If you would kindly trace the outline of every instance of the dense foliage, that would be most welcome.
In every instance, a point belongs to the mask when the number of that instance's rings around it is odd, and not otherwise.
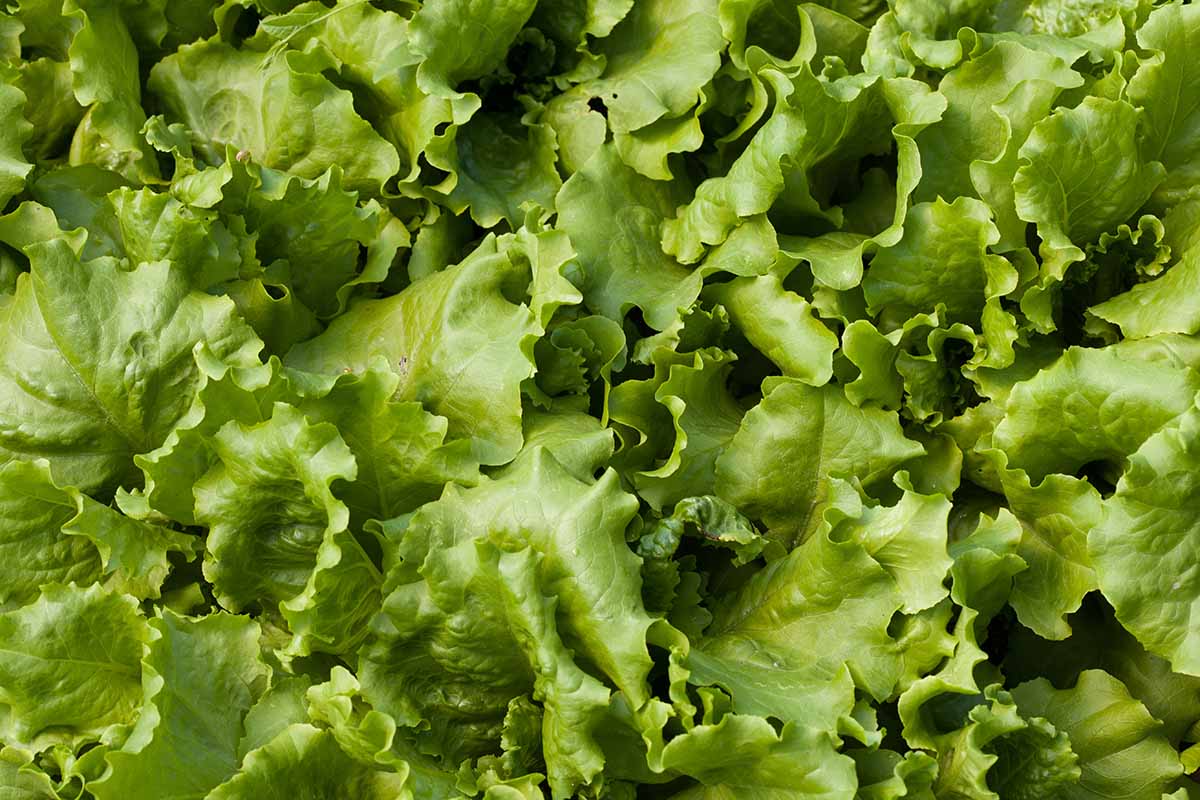
[[[648,798],[768,800],[1187,800],[1200,790],[1200,536],[1200,6],[1136,0],[480,0],[224,0],[8,0],[0,32],[0,799],[184,800]]]

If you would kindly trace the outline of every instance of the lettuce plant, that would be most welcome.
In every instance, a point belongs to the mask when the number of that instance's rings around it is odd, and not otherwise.
[[[1188,800],[1200,791],[1200,317],[1200,5],[1129,0],[8,0],[0,9],[0,797],[24,800],[535,800]]]

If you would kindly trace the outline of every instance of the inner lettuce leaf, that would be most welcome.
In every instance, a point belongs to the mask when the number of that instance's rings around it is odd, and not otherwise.
[[[351,649],[365,637],[365,622],[378,606],[381,574],[361,542],[348,530],[349,510],[333,496],[329,485],[336,480],[353,480],[358,468],[351,452],[332,425],[323,422],[312,426],[296,409],[280,404],[267,422],[248,428],[232,420],[215,434],[216,464],[194,484],[197,520],[210,529],[204,572],[222,606],[238,612],[254,603],[269,611],[275,604],[295,635],[290,650],[305,654],[313,647],[339,652]]]
[[[409,517],[399,532],[400,561],[388,572],[383,613],[375,621],[363,664],[364,694],[375,704],[408,725],[420,724],[422,745],[452,763],[484,754],[506,723],[514,701],[529,694],[542,704],[541,746],[551,787],[568,794],[603,768],[604,750],[596,739],[609,713],[610,694],[616,690],[632,714],[631,722],[649,742],[660,739],[666,704],[652,696],[647,680],[653,666],[646,640],[671,641],[676,634],[643,610],[636,556],[625,546],[624,531],[637,508],[634,498],[620,489],[615,471],[584,481],[570,474],[546,446],[534,445],[499,477],[467,490],[452,490]],[[461,656],[483,646],[488,654],[480,659]]]

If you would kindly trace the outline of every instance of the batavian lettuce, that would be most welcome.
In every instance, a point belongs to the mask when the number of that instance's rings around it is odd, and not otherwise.
[[[0,19],[0,797],[15,800],[537,800],[1184,800],[1200,796],[1200,5],[1146,0],[6,0]]]

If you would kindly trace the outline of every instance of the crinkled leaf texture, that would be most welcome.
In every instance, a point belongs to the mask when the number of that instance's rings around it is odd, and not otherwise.
[[[47,586],[35,602],[0,616],[0,698],[10,709],[12,730],[19,741],[27,741],[52,730],[54,738],[99,734],[110,726],[132,723],[140,693],[142,644],[149,638],[149,629],[133,598],[95,585],[85,588],[72,584]]]
[[[190,352],[202,340],[220,356],[242,364],[254,359],[261,346],[229,300],[192,291],[186,276],[166,261],[146,263],[126,272],[113,258],[81,262],[62,238],[28,247],[33,269],[19,281],[11,301],[0,311],[6,346],[0,360],[0,452],[6,460],[46,457],[56,478],[85,490],[110,490],[133,475],[132,455],[156,448],[187,409],[200,378]]]
[[[428,719],[430,745],[451,758],[483,754],[499,731],[513,699],[530,693],[543,705],[542,742],[551,782],[571,788],[591,778],[604,762],[591,730],[603,719],[611,690],[589,672],[602,676],[637,710],[652,702],[646,681],[651,665],[645,638],[652,621],[641,605],[636,558],[625,546],[623,532],[637,507],[634,498],[620,490],[615,472],[606,472],[598,481],[579,481],[546,448],[534,446],[500,477],[466,490],[451,489],[438,501],[421,508],[406,524],[400,544],[401,561],[387,576],[389,592],[364,658],[363,677],[366,697],[407,724]]]
[[[1200,770],[1200,71],[1200,15],[1192,3],[1142,0],[304,0],[12,0],[0,10],[0,798],[7,800],[637,800],[1113,800],[1186,800]]]

